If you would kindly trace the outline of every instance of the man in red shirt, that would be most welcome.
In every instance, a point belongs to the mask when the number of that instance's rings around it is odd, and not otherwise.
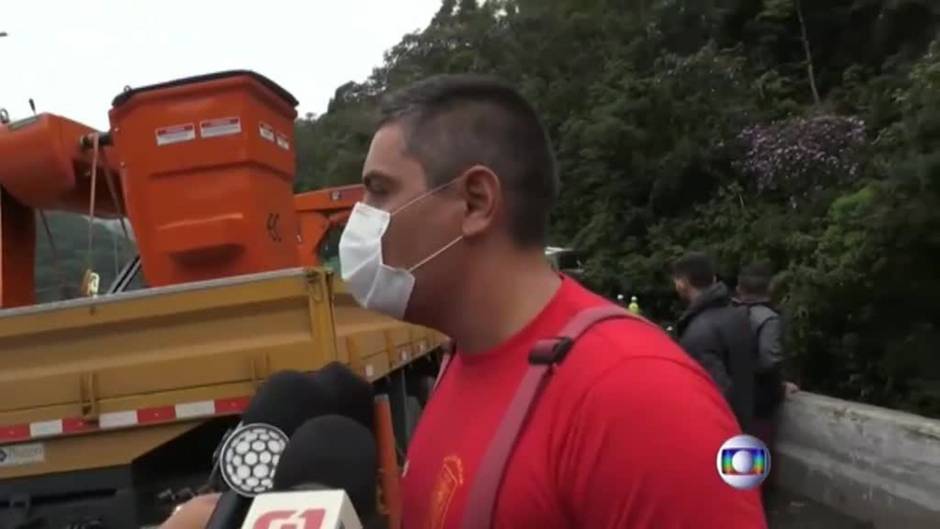
[[[548,216],[559,190],[551,144],[534,110],[515,90],[490,79],[473,76],[441,76],[428,79],[387,98],[364,167],[365,205],[353,212],[339,248],[343,277],[361,305],[438,330],[453,338],[458,349],[422,416],[410,447],[403,479],[403,529],[460,529],[467,496],[485,452],[528,366],[529,353],[538,339],[554,337],[579,310],[609,302],[553,271],[544,256]],[[495,504],[493,527],[510,529],[601,528],[644,529],[761,529],[766,527],[757,491],[734,490],[719,478],[715,459],[722,443],[741,431],[727,405],[708,375],[660,329],[635,319],[613,319],[592,326],[556,368],[529,417],[509,459]]]
[[[473,76],[439,76],[420,82],[387,99],[362,172],[366,196],[352,213],[340,243],[341,273],[352,295],[367,308],[442,331],[456,341],[457,350],[423,414],[411,444],[403,478],[403,529],[477,529],[462,525],[469,492],[480,472],[480,462],[529,366],[529,353],[539,339],[554,337],[580,310],[609,302],[553,271],[544,256],[548,218],[559,189],[551,144],[534,110],[515,90],[492,80]],[[766,529],[758,492],[736,490],[722,482],[715,466],[720,445],[741,431],[727,405],[707,374],[659,329],[636,319],[612,319],[594,325],[579,339],[550,376],[511,453],[497,494],[492,527],[503,529]],[[177,520],[204,519],[208,514],[183,511]],[[166,529],[189,529],[188,523],[166,524]]]

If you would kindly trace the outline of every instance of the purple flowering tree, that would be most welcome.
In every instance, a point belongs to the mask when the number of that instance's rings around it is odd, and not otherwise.
[[[862,157],[866,143],[865,124],[860,118],[829,115],[819,115],[811,117],[798,117],[766,125],[759,125],[746,128],[740,133],[738,138],[745,150],[743,158],[736,164],[738,169],[753,178],[760,194],[783,194],[794,207],[799,201],[824,186],[854,181],[859,178],[862,170]]]

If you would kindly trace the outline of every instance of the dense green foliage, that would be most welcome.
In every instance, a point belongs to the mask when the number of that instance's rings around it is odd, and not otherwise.
[[[403,37],[366,81],[339,86],[327,112],[298,122],[299,189],[356,182],[370,135],[376,98],[382,93],[433,73],[470,71],[495,74],[519,86],[543,114],[558,153],[564,192],[552,222],[553,243],[579,246],[587,255],[587,280],[604,294],[637,294],[645,311],[667,321],[678,311],[666,271],[669,262],[687,249],[709,250],[720,262],[723,276],[732,282],[740,264],[758,258],[771,260],[780,272],[775,293],[790,318],[788,337],[804,387],[847,398],[940,415],[940,357],[934,350],[940,334],[934,305],[940,297],[940,95],[940,5],[930,0],[713,0],[698,2],[653,0],[445,0],[428,29]]]

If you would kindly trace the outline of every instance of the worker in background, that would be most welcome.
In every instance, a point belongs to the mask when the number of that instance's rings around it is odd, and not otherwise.
[[[544,256],[549,214],[559,194],[556,165],[548,135],[534,109],[515,89],[489,78],[461,75],[431,77],[386,98],[363,168],[364,200],[353,209],[340,243],[340,266],[348,290],[364,308],[435,329],[456,342],[410,443],[402,477],[403,529],[487,529],[500,527],[554,529],[767,528],[758,492],[732,489],[721,480],[714,464],[721,444],[740,431],[729,408],[706,373],[664,333],[552,269]],[[552,339],[595,307],[613,308],[618,317],[594,323],[568,348],[535,346],[561,343]],[[531,404],[516,442],[504,444],[507,411],[519,411],[518,401]],[[547,363],[530,362],[530,353],[535,353]],[[482,518],[465,525],[465,516]],[[535,394],[532,381],[544,383]]]
[[[741,308],[732,306],[730,292],[726,285],[718,280],[713,262],[706,254],[691,252],[674,263],[672,273],[675,288],[680,298],[687,306],[676,325],[681,346],[706,369],[729,402],[743,430],[750,432],[754,410],[754,386],[756,346],[751,330],[747,312]]]
[[[774,420],[776,413],[786,394],[797,390],[797,386],[791,382],[784,382],[784,373],[783,368],[785,357],[782,344],[783,329],[781,316],[771,302],[770,287],[773,274],[769,265],[765,263],[755,263],[743,268],[738,276],[737,295],[734,301],[735,305],[743,307],[747,310],[751,328],[757,343],[757,359],[755,381],[754,434],[772,448],[775,429]]]

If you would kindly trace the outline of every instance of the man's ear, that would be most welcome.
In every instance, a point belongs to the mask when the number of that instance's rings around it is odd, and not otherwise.
[[[460,177],[459,191],[465,203],[465,211],[462,226],[462,234],[469,238],[487,231],[496,221],[499,207],[503,200],[503,190],[499,179],[491,169],[481,165],[477,165],[470,168]]]

